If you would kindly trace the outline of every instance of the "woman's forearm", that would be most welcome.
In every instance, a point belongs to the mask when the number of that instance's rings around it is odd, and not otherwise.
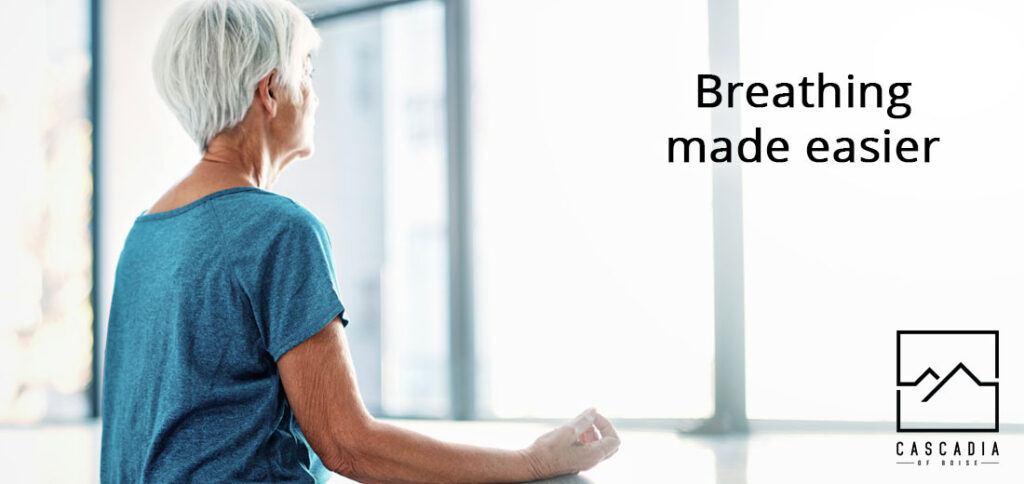
[[[367,426],[358,443],[353,443],[348,450],[350,454],[345,475],[366,482],[522,482],[545,477],[540,475],[527,452],[489,448],[444,442],[388,423],[373,420]]]
[[[282,383],[290,405],[307,441],[326,467],[342,475],[364,482],[519,482],[586,470],[612,455],[619,447],[619,438],[611,422],[591,408],[570,421],[540,436],[526,450],[514,451],[471,446],[444,442],[376,420],[367,412],[359,394],[345,336],[339,316],[318,333],[284,354],[278,362]]]

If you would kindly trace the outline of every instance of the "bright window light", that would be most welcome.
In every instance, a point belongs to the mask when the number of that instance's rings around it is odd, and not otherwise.
[[[745,233],[748,415],[756,419],[895,421],[895,329],[1001,329],[1005,348],[1024,337],[1019,323],[1024,317],[1019,295],[1024,291],[1024,230],[1019,222],[1024,171],[1013,144],[1024,127],[1019,114],[1024,108],[1024,65],[1017,61],[1024,48],[1019,22],[1024,12],[1019,2],[873,1],[844,3],[792,0],[770,2],[740,1],[742,79],[767,83],[792,82],[821,72],[843,83],[851,73],[858,81],[911,82],[909,101],[914,111],[907,119],[890,119],[883,109],[745,109],[741,115],[746,134],[761,126],[769,136],[786,136],[794,147],[792,161],[785,165],[744,165],[744,229]],[[929,164],[814,164],[802,153],[807,140],[818,136],[826,138],[879,136],[888,128],[896,136],[941,137]],[[1023,377],[1006,370],[1002,387],[1005,400],[1024,397],[1015,381]],[[1024,409],[1004,406],[1003,421],[1024,421]],[[1005,369],[1022,366],[1020,352],[1003,351]],[[942,375],[952,368],[936,369]]]
[[[683,133],[707,137],[711,121],[706,110],[695,111],[691,95],[697,73],[707,70],[706,1],[585,2],[581,0],[474,1],[471,21],[473,211],[479,404],[483,414],[501,417],[563,417],[591,405],[616,417],[661,418],[704,417],[712,413],[713,303],[710,172],[707,167],[666,165],[665,138]]]

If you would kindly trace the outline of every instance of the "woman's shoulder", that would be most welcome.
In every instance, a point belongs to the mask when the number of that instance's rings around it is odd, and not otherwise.
[[[261,234],[267,235],[304,228],[319,231],[324,229],[320,220],[309,210],[298,202],[289,197],[268,191],[256,189],[213,200],[220,222],[226,232],[233,232],[246,237],[252,237]]]
[[[285,196],[263,191],[251,191],[236,196],[219,198],[213,202],[217,220],[223,229],[221,245],[228,248],[226,252],[235,263],[240,263],[238,275],[245,281],[257,281],[265,275],[265,271],[286,267],[291,271],[303,266],[310,271],[314,270],[317,264],[330,263],[331,240],[326,228],[314,214],[295,200]]]

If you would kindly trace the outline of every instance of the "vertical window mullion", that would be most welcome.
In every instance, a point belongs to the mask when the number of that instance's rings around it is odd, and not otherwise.
[[[715,318],[715,415],[698,430],[710,433],[745,432],[748,427],[745,406],[745,335],[742,213],[742,179],[740,165],[718,164],[713,168],[712,182]],[[729,80],[737,80],[739,76],[739,37],[738,0],[708,0],[709,60],[711,72]],[[740,135],[740,113],[738,108],[717,107],[712,110],[711,128],[713,137],[724,137],[735,139]]]
[[[473,306],[471,209],[468,137],[469,122],[468,83],[468,0],[445,0],[446,103],[448,135],[447,139],[449,215],[450,307],[450,382],[452,409],[452,417],[458,420],[472,419],[476,416],[475,353]]]

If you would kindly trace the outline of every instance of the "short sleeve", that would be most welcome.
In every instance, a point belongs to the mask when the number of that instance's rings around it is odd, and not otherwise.
[[[249,296],[255,319],[267,350],[275,362],[290,349],[317,333],[337,316],[342,315],[342,324],[347,326],[348,321],[343,317],[345,309],[339,296],[331,252],[331,242],[324,226],[311,214],[303,210],[298,213],[280,217],[269,227],[264,227],[256,241],[242,242],[252,244],[243,251],[253,255],[252,261],[243,261],[242,284]]]

